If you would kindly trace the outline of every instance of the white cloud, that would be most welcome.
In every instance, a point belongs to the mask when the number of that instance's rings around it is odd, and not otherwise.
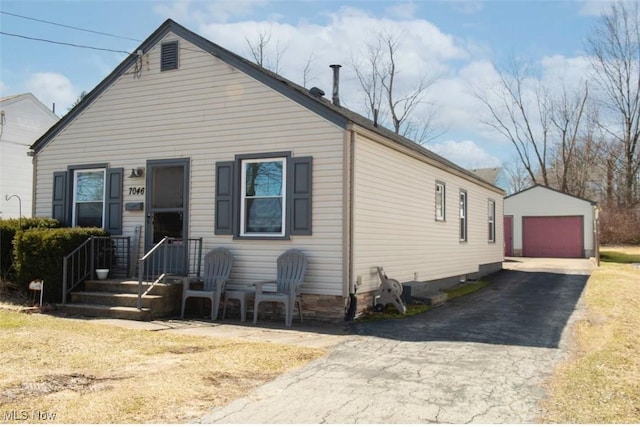
[[[9,89],[9,87],[2,81],[0,81],[0,96],[6,96]]]
[[[47,72],[38,72],[30,75],[25,84],[28,91],[32,93],[44,104],[48,106],[56,105],[56,111],[65,112],[73,103],[79,95],[79,91],[75,89],[69,79],[62,74]]]
[[[410,2],[397,3],[385,9],[386,13],[390,16],[396,18],[405,20],[414,18],[415,15],[418,9],[416,3],[410,1]]]
[[[162,16],[176,20],[178,22],[188,23],[195,22],[201,24],[209,22],[218,22],[222,23],[227,22],[233,18],[250,15],[258,7],[263,7],[268,4],[268,0],[216,0],[205,2],[194,2],[191,0],[176,0],[170,3],[163,3],[159,4],[154,7],[154,12]]]
[[[362,10],[346,7],[336,13],[328,14],[326,22],[314,23],[303,21],[293,24],[263,21],[244,21],[229,23],[210,23],[200,26],[199,32],[212,41],[246,57],[250,57],[246,39],[256,41],[259,33],[266,32],[271,35],[270,56],[275,57],[276,41],[284,51],[280,65],[280,74],[301,85],[307,58],[313,57],[311,76],[315,78],[306,86],[318,86],[330,94],[331,82],[331,71],[328,66],[337,63],[342,64],[341,79],[341,99],[346,107],[358,110],[361,104],[362,96],[351,62],[352,55],[362,55],[366,44],[374,41],[374,33],[381,31],[399,35],[400,45],[396,58],[399,74],[396,83],[398,91],[414,88],[421,77],[430,78],[450,73],[450,61],[466,59],[470,55],[452,36],[444,33],[428,21],[418,19],[398,20],[376,17]]]
[[[154,12],[165,18],[170,18],[178,22],[182,22],[186,23],[192,21],[194,16],[191,10],[192,2],[191,0],[176,0],[169,4],[165,3],[159,3],[154,6]]]
[[[580,15],[591,16],[600,16],[607,11],[608,11],[610,6],[615,0],[579,0],[582,4],[579,13]]]
[[[439,143],[427,144],[426,148],[442,156],[464,168],[469,169],[500,166],[501,162],[499,159],[489,154],[480,147],[474,142],[469,140],[457,141],[450,140]]]
[[[542,80],[544,84],[552,89],[561,89],[562,85],[569,89],[575,90],[582,86],[588,80],[592,70],[589,58],[585,56],[567,57],[559,55],[541,58],[542,74]]]
[[[477,13],[484,9],[484,1],[476,0],[461,0],[452,2],[454,9],[461,13],[468,14],[472,14]]]

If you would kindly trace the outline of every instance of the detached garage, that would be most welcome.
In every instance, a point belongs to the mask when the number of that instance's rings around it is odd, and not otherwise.
[[[545,257],[562,258],[586,258],[595,256],[596,242],[595,232],[597,225],[597,204],[592,201],[569,195],[541,185],[537,185],[528,189],[507,197],[504,199],[505,256]]]

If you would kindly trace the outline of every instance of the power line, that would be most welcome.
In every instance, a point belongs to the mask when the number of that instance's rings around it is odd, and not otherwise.
[[[20,15],[13,13],[4,11],[0,11],[0,13],[24,19],[40,22],[71,29],[102,35],[117,38],[133,41],[140,42],[142,40],[121,36],[108,33],[91,30],[78,27],[62,24],[50,21],[43,20],[31,17]]]
[[[72,43],[62,42],[45,39],[36,38],[17,34],[9,33],[4,32],[0,31],[0,34],[3,35],[21,38],[30,40],[37,41],[45,42],[53,44],[63,45],[80,48],[95,50],[101,51],[105,51],[119,53],[130,54],[130,52],[105,48],[101,48],[90,46],[74,44]]]

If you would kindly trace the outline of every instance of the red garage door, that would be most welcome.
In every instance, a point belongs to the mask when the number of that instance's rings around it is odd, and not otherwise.
[[[572,258],[581,258],[584,256],[583,249],[583,216],[568,216],[566,217],[523,217],[523,255],[527,257],[549,257]]]

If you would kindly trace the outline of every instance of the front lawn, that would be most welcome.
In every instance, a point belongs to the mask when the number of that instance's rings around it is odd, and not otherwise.
[[[0,404],[1,424],[10,422],[31,423],[45,420],[58,423],[187,423],[198,419],[214,406],[224,405],[282,373],[300,366],[324,354],[321,350],[293,346],[133,330],[83,321],[0,309]]]

